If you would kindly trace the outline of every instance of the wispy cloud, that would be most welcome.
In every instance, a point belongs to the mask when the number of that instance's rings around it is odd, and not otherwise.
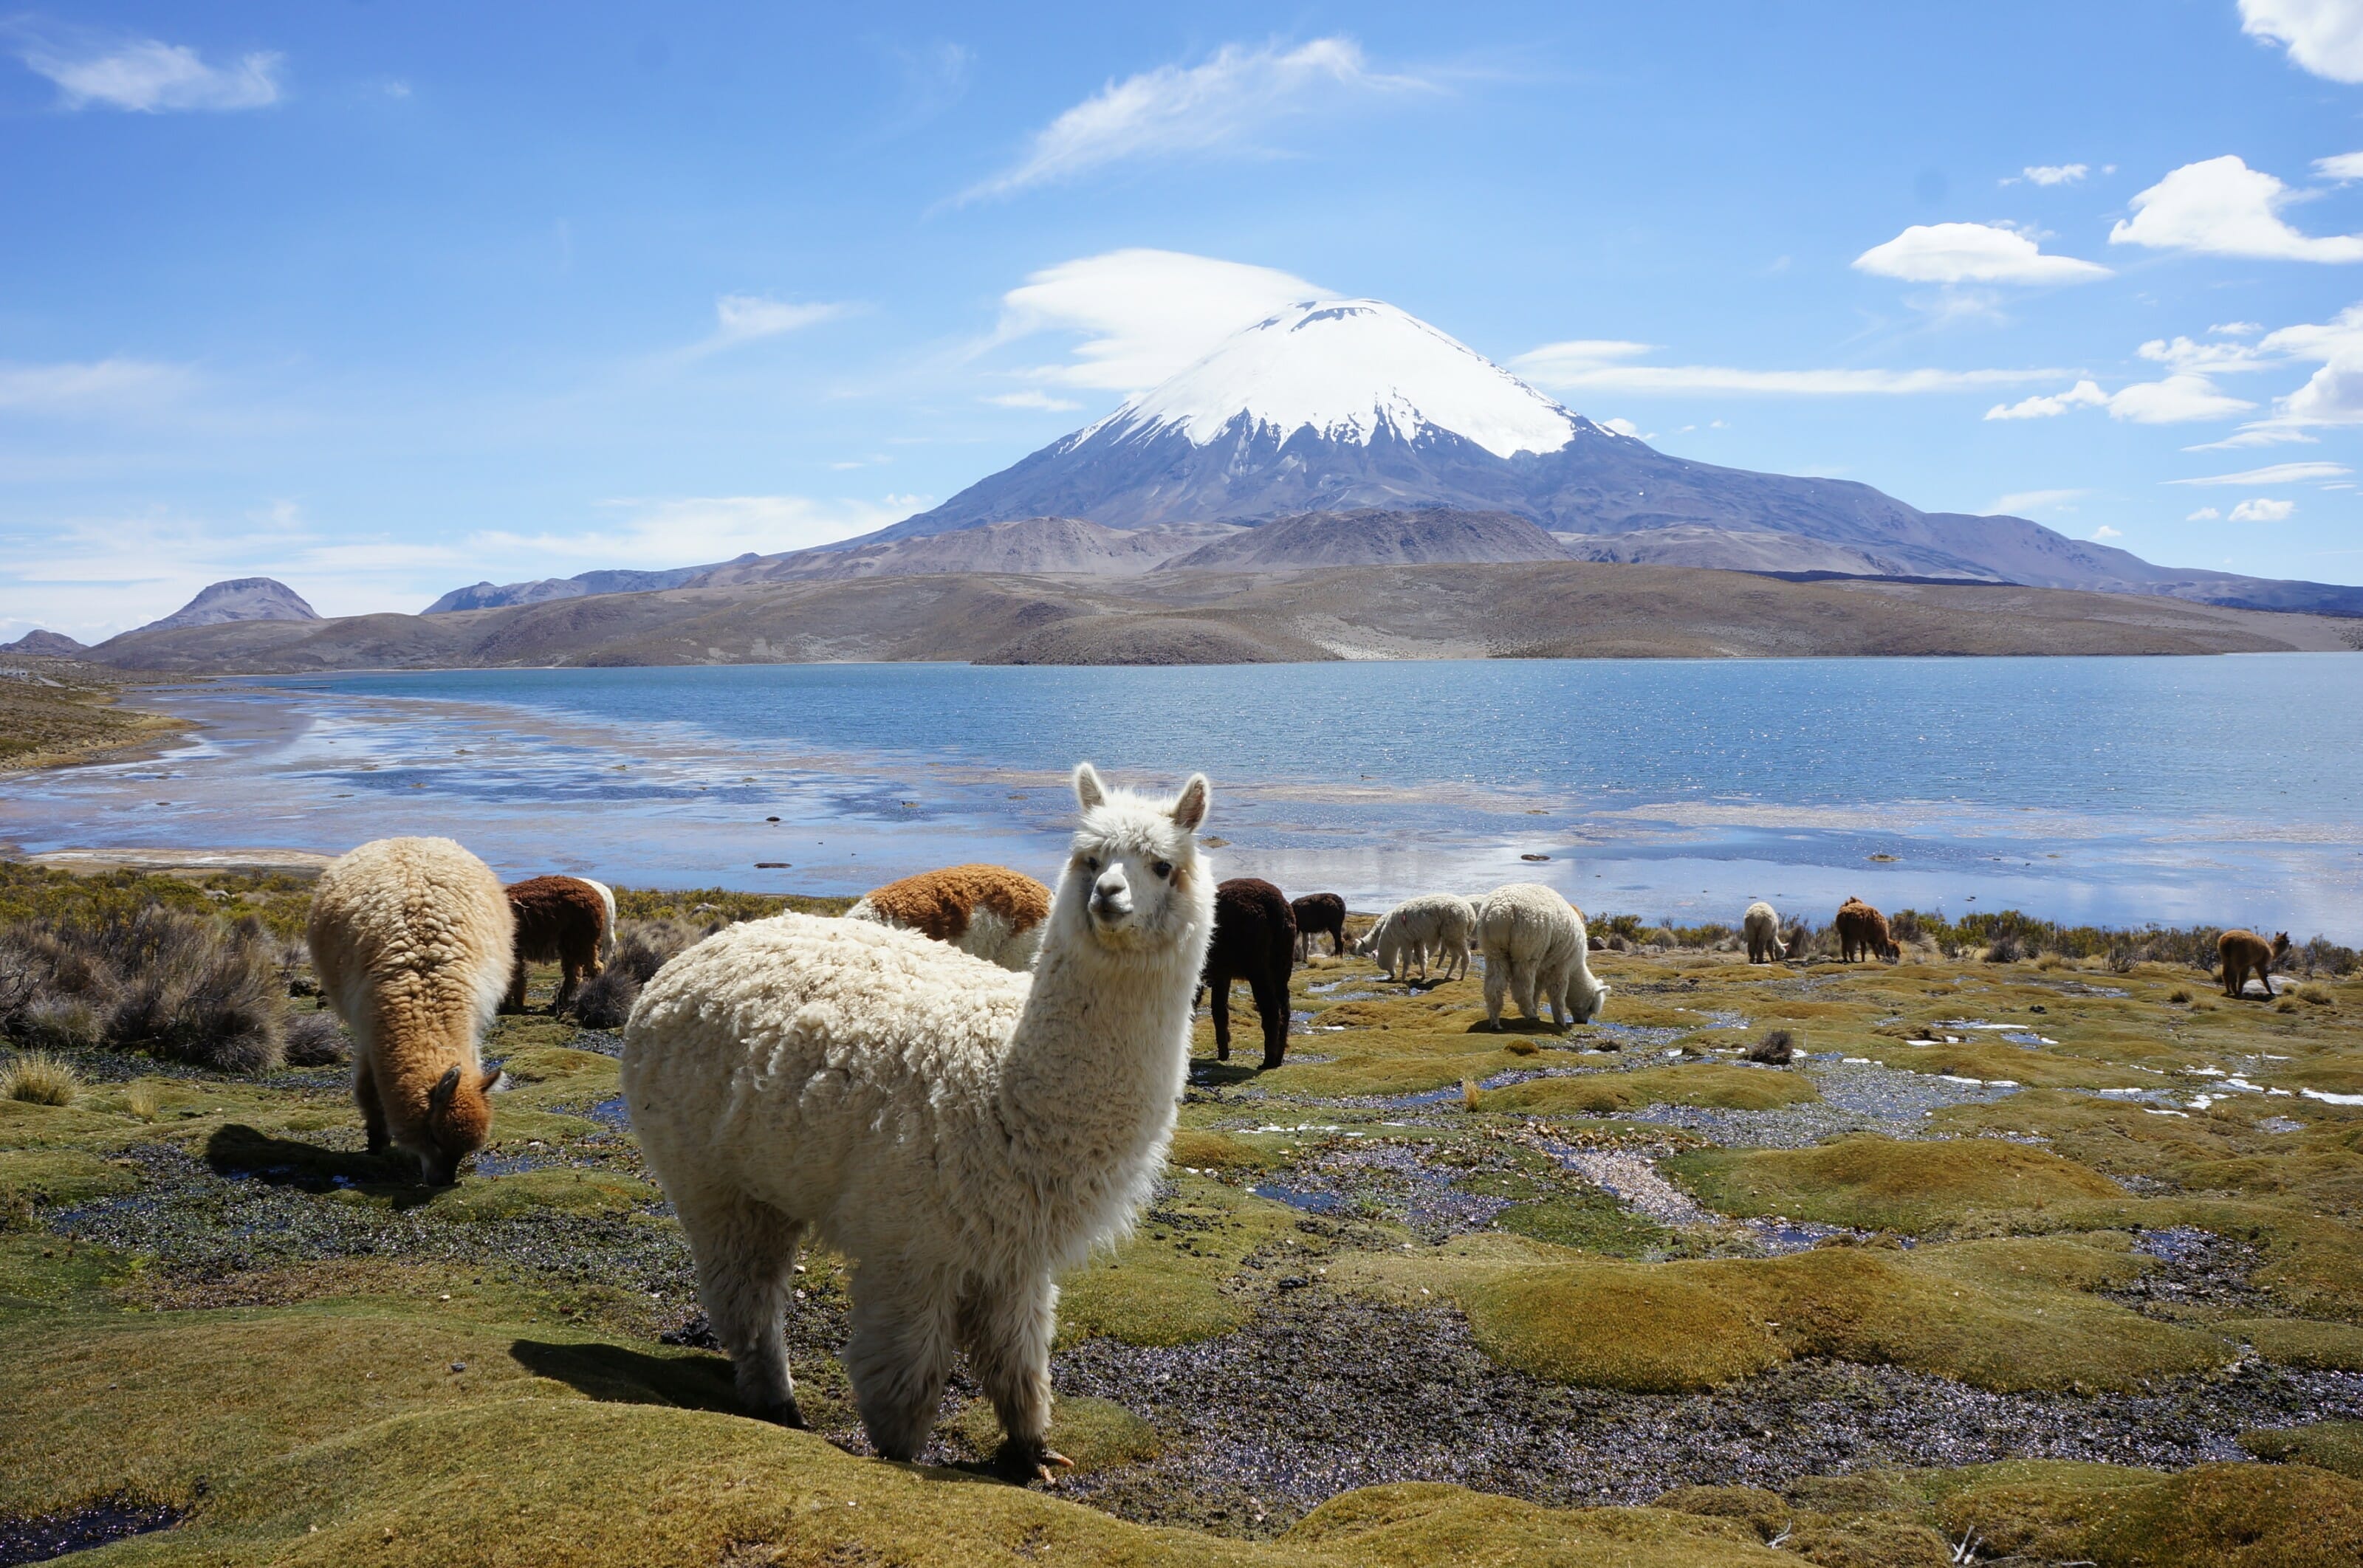
[[[791,332],[852,314],[854,307],[844,303],[793,303],[752,294],[734,293],[719,296],[716,302],[716,331],[681,352],[693,358]]]
[[[1047,412],[1066,412],[1079,410],[1082,405],[1072,401],[1057,397],[1038,390],[1028,390],[983,396],[981,401],[998,407]]]
[[[2021,172],[2023,178],[2037,186],[2049,187],[2081,182],[2090,172],[2088,164],[2077,162],[2069,164],[2025,166]]]
[[[2093,542],[2102,542],[2123,536],[2122,531],[2102,524],[2095,529],[2090,536]]]
[[[2134,216],[2112,226],[2109,242],[2241,258],[2342,263],[2363,259],[2363,236],[2308,237],[2284,221],[2279,212],[2293,196],[2280,180],[2267,172],[2248,168],[2238,156],[2227,155],[2178,168],[2132,199]]]
[[[1947,283],[1990,282],[2036,284],[2087,282],[2113,275],[2108,268],[2081,259],[2042,253],[2035,237],[2006,226],[1957,222],[1910,226],[1894,238],[1862,252],[1851,265],[1859,271],[1913,282]]]
[[[604,566],[666,568],[725,559],[750,551],[764,554],[810,547],[872,531],[925,508],[931,497],[891,494],[879,498],[828,501],[785,495],[613,499],[601,504],[612,521],[584,531],[525,534],[496,530],[472,534],[466,543],[472,558],[511,561],[525,576],[540,577]]]
[[[2252,486],[2282,484],[2345,477],[2353,470],[2335,462],[2317,461],[2278,464],[2226,474],[2180,479],[2164,482],[2183,486]]]
[[[0,408],[31,413],[83,415],[125,412],[154,407],[183,397],[196,386],[196,376],[188,367],[132,359],[112,358],[96,361],[42,364],[0,363]]]
[[[2021,513],[2028,511],[2055,508],[2085,496],[2091,491],[2083,488],[2062,488],[2013,492],[1998,497],[1986,510],[1991,513]]]
[[[1632,363],[1650,346],[1614,340],[1572,340],[1541,346],[1512,359],[1509,367],[1536,386],[1568,392],[1610,392],[1642,394],[1728,393],[1782,396],[1914,395],[2014,385],[2063,375],[2058,370],[1908,370],[1857,369],[1761,370],[1695,365],[1668,366]]]
[[[1004,296],[1002,315],[993,336],[979,351],[1045,332],[1081,335],[1068,362],[1037,367],[1024,373],[1037,381],[1077,388],[1135,391],[1156,384],[1207,353],[1223,339],[1292,304],[1321,297],[1326,291],[1283,271],[1177,252],[1136,248],[1082,258],[1035,272]]]
[[[1414,77],[1374,72],[1356,41],[1331,36],[1288,49],[1276,43],[1255,49],[1227,44],[1201,65],[1165,65],[1106,85],[1036,133],[1025,155],[1009,168],[960,193],[960,203],[995,197],[1064,181],[1128,160],[1240,149],[1275,121],[1344,100],[1421,89],[1428,84]]]
[[[2350,0],[2238,0],[2244,33],[2286,46],[2291,62],[2318,76],[2346,83],[2363,83],[2363,8]]]
[[[61,106],[76,110],[99,107],[150,114],[173,111],[250,109],[268,105],[279,100],[283,55],[266,50],[248,53],[227,64],[209,64],[191,47],[145,39],[75,47],[21,30],[16,51],[27,67],[57,84]]]

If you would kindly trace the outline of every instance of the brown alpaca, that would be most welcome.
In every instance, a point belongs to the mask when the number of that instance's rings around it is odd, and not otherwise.
[[[1332,939],[1332,956],[1342,955],[1344,949],[1345,900],[1335,893],[1315,893],[1292,900],[1291,908],[1296,929],[1296,959],[1301,962],[1310,956],[1312,939],[1325,933]]]
[[[1230,1045],[1229,991],[1234,978],[1248,980],[1264,1035],[1264,1070],[1278,1068],[1284,1059],[1290,1016],[1288,986],[1293,965],[1296,933],[1292,910],[1282,891],[1266,880],[1243,877],[1220,882],[1216,887],[1214,930],[1200,988],[1211,988],[1218,1060],[1228,1060]]]
[[[562,977],[550,1009],[554,1015],[562,1010],[582,982],[602,973],[602,949],[608,933],[607,902],[595,884],[570,876],[542,876],[505,887],[505,892],[514,912],[516,933],[513,968],[502,1011],[525,1012],[528,963],[559,963]]]
[[[911,930],[1016,972],[1029,969],[1039,948],[1052,897],[1048,887],[1009,867],[986,864],[971,864],[914,875],[870,891],[848,911],[847,917]]]
[[[1880,911],[1852,896],[1838,909],[1834,923],[1839,938],[1843,961],[1851,963],[1860,958],[1877,957],[1893,961],[1900,959],[1900,948],[1892,937],[1886,919]]]
[[[482,861],[448,838],[408,838],[373,841],[332,862],[316,882],[308,923],[308,946],[325,1000],[354,1037],[354,1090],[372,1154],[395,1147],[417,1159],[424,1180],[444,1186],[455,1179],[459,1163],[487,1142],[493,1112],[487,1096],[500,1070],[481,1065],[478,1043],[500,998],[514,947],[514,917],[498,881]]]
[[[2269,944],[2258,934],[2243,928],[2224,932],[2219,938],[2218,948],[2225,997],[2235,998],[2242,996],[2247,978],[2252,973],[2261,985],[2268,1000],[2273,995],[2269,974],[2273,964],[2285,956],[2291,944],[2287,932],[2278,933]]]

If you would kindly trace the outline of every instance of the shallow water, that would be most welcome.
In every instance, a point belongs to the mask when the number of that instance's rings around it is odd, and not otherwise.
[[[1065,770],[1088,756],[1118,779],[1170,784],[1195,767],[1214,776],[1220,870],[1342,892],[1359,909],[1422,890],[1547,879],[1590,911],[1729,922],[1755,896],[1823,919],[1843,896],[1954,913],[2005,907],[2098,923],[2220,922],[2363,938],[2363,657],[2292,654],[2234,658],[1456,662],[1126,669],[896,665],[476,671],[275,678],[142,694],[210,726],[163,759],[44,774],[0,783],[0,838],[25,849],[288,847],[328,854],[384,833],[449,832],[508,873],[573,869],[627,883],[850,893],[925,867],[985,857],[1046,875],[1057,866],[1071,812]]]

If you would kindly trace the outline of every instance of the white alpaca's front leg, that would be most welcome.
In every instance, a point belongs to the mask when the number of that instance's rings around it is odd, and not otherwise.
[[[911,1461],[924,1449],[937,1415],[954,1354],[954,1297],[940,1278],[919,1271],[864,1264],[855,1275],[846,1364],[856,1404],[874,1448],[882,1458]]]
[[[993,1403],[1009,1441],[1003,1455],[1004,1467],[1022,1479],[1050,1479],[1050,1466],[1069,1463],[1046,1444],[1052,1400],[1048,1360],[1056,1331],[1056,1285],[1047,1275],[979,1289],[963,1306],[960,1334],[975,1376]]]

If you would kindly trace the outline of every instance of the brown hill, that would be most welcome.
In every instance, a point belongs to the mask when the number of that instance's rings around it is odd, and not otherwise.
[[[1126,577],[1146,572],[1204,544],[1242,532],[1237,525],[1204,522],[1123,531],[1076,518],[1034,516],[950,534],[882,542],[851,548],[826,548],[741,559],[701,573],[686,586],[713,587],[794,580],[837,580],[866,577],[971,572]]]
[[[1695,569],[1564,561],[1326,568],[1274,572],[1166,571],[1118,580],[1012,575],[915,574],[607,595],[426,616],[391,614],[309,622],[245,622],[125,635],[90,652],[91,660],[122,668],[181,672],[904,660],[1109,663],[1484,657],[1689,657],[1960,654],[2185,654],[2344,648],[2363,638],[2353,620],[2228,609],[2164,599],[2002,586],[1847,581],[1798,582]]]

